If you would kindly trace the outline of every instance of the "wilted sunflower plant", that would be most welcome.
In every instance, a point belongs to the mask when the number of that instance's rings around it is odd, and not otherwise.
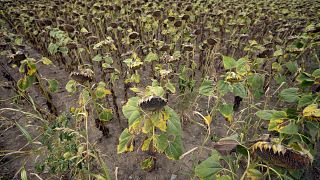
[[[154,80],[152,86],[147,86],[144,91],[140,90],[137,96],[129,98],[128,102],[123,106],[122,111],[124,115],[128,120],[128,127],[122,133],[119,138],[118,153],[128,152],[133,151],[136,147],[134,142],[139,136],[144,137],[140,150],[145,151],[163,153],[170,159],[178,160],[181,154],[182,154],[181,127],[179,116],[167,104],[168,100],[163,97],[165,93],[164,89]]]

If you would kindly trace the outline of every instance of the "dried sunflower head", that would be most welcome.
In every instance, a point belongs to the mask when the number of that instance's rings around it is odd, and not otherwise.
[[[167,100],[159,96],[150,96],[146,98],[142,98],[139,102],[139,107],[143,109],[143,110],[150,111],[156,111],[160,110],[167,104]]]
[[[70,77],[81,84],[84,84],[85,82],[89,82],[93,81],[93,78],[94,74],[92,70],[90,69],[82,69],[78,71],[71,72]]]
[[[272,164],[286,168],[291,169],[302,169],[306,167],[310,166],[312,160],[311,159],[307,154],[287,147],[280,144],[275,144],[271,142],[261,141],[259,141],[252,146],[253,153],[258,156],[262,159]]]
[[[192,44],[183,44],[183,51],[193,51],[193,49],[194,49]]]
[[[137,39],[139,37],[139,33],[135,32],[131,32],[130,34],[129,32],[129,38],[132,39]]]

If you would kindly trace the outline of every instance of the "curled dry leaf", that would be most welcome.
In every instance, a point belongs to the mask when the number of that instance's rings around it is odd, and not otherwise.
[[[219,142],[214,143],[213,147],[220,153],[224,155],[231,154],[229,153],[233,152],[239,143],[235,140],[231,139],[222,139],[218,141]]]

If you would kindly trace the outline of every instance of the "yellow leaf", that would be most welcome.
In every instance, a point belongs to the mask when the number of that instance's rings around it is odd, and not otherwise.
[[[142,129],[142,132],[146,134],[150,132],[152,129],[153,125],[151,119],[146,119],[144,123],[144,125]]]
[[[320,117],[320,109],[317,109],[314,113],[313,115],[316,117]]]
[[[312,104],[308,106],[303,110],[303,116],[307,119],[309,120],[320,121],[320,109],[318,109],[318,105],[316,104]]]
[[[127,153],[128,152],[132,152],[134,149],[133,142],[131,142],[129,147],[126,148]]]
[[[312,104],[304,108],[303,112],[303,116],[308,117],[306,116],[310,116],[317,110],[318,106],[317,104]]]
[[[106,89],[105,88],[104,92],[107,96],[108,95],[112,94],[110,90]]]
[[[48,65],[52,64],[52,61],[46,57],[42,57],[42,59],[41,60],[43,64]]]
[[[206,118],[204,120],[207,125],[210,126],[210,125],[212,121],[212,117],[209,115],[203,117]]]
[[[129,127],[129,132],[132,134],[138,134],[140,131],[140,127],[141,119],[137,120]]]
[[[166,121],[169,119],[169,115],[165,112],[162,112],[161,120],[162,118],[165,122]]]
[[[136,93],[142,92],[141,91],[139,88],[133,87],[131,88],[130,89],[130,90]]]
[[[162,131],[166,131],[167,128],[166,121],[161,119],[158,123],[157,125],[156,123],[156,127],[160,129]]]
[[[150,144],[152,139],[154,138],[152,137],[150,137],[144,141],[142,146],[141,149],[143,151],[148,151],[149,149]]]
[[[30,70],[29,68],[27,74],[30,76],[36,73],[36,68],[31,68]]]
[[[160,130],[165,132],[167,128],[167,124],[166,123],[169,118],[169,115],[164,112],[163,111],[160,115],[160,120],[157,122],[156,127],[160,129]]]
[[[281,118],[279,119],[277,119],[270,121],[269,126],[269,130],[271,130],[278,131],[278,132],[286,126],[283,126],[283,124],[285,120],[286,119]]]
[[[225,116],[226,120],[230,123],[232,122],[233,118],[233,116],[231,115],[227,116]]]
[[[73,113],[74,113],[76,109],[74,107],[70,107],[70,112]]]

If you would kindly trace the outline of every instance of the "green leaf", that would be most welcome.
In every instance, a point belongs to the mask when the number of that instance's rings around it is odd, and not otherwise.
[[[298,108],[300,108],[304,107],[313,103],[314,99],[315,98],[311,95],[313,94],[307,94],[303,95],[300,99],[299,97],[298,105]]]
[[[182,149],[183,147],[181,138],[182,132],[181,126],[180,119],[178,115],[174,110],[167,106],[165,107],[165,111],[169,116],[169,118],[167,124],[167,130],[166,134],[168,141],[168,146],[165,150],[165,152],[166,156],[170,159],[178,160],[179,158],[182,154]]]
[[[298,69],[298,65],[296,61],[290,61],[285,64],[288,69],[292,74],[296,73]]]
[[[168,81],[165,85],[165,86],[170,92],[174,94],[176,92],[176,88],[175,87],[170,81],[169,79]]]
[[[164,94],[164,89],[160,86],[148,86],[149,89],[152,94],[156,96],[161,96],[161,98]]]
[[[231,104],[223,104],[219,106],[219,112],[225,117],[227,121],[231,122],[233,118],[233,105]]]
[[[145,159],[140,163],[140,165],[141,169],[146,171],[150,171],[154,166],[154,159],[153,157],[149,157]]]
[[[296,80],[300,82],[305,81],[313,81],[313,78],[312,80],[311,75],[305,72],[301,72],[296,79]]]
[[[32,141],[32,138],[29,132],[17,122],[15,122],[16,125],[24,136],[25,136],[29,143],[33,142]]]
[[[76,86],[77,84],[75,80],[69,80],[65,87],[68,92],[70,93],[74,93],[76,90]]]
[[[23,39],[20,37],[15,38],[15,41],[14,41],[16,45],[22,45]]]
[[[35,76],[24,76],[24,77],[18,80],[17,85],[20,90],[23,91],[27,90],[28,88],[32,86],[35,81],[36,83],[36,79]]]
[[[95,177],[96,180],[109,180],[103,176],[99,174],[96,174],[90,173],[91,176]]]
[[[305,123],[305,127],[306,126],[308,130],[308,135],[309,133],[313,141],[316,141],[317,137],[319,133],[319,123],[310,121],[306,121]]]
[[[87,104],[89,101],[91,97],[90,96],[90,92],[88,90],[84,89],[83,89],[79,96],[80,97],[79,100],[81,97],[81,100],[83,104]]]
[[[286,76],[279,74],[277,74],[274,78],[277,84],[285,83],[286,81]]]
[[[273,55],[275,57],[282,56],[283,55],[283,51],[284,50],[280,49],[276,51],[275,51]]]
[[[58,51],[59,46],[57,44],[51,43],[50,43],[48,47],[48,50],[51,55],[53,55],[57,53]]]
[[[214,89],[213,82],[211,80],[205,79],[204,79],[199,89],[199,92],[201,95],[210,96],[213,94]]]
[[[80,31],[82,33],[88,33],[88,30],[86,28],[82,27]]]
[[[48,80],[49,86],[49,91],[55,93],[53,92],[57,92],[59,88],[59,84],[57,80],[53,79],[52,80]]]
[[[163,153],[168,146],[169,145],[168,140],[168,136],[166,134],[162,134],[160,135],[155,135],[153,139],[154,146],[159,153]]]
[[[216,150],[214,150],[209,158],[205,160],[198,165],[196,166],[195,171],[196,176],[197,176],[202,180],[215,180],[216,178],[216,174],[223,169],[223,168],[220,163],[220,158],[221,158],[219,154]]]
[[[103,58],[100,54],[96,54],[98,55],[94,56],[92,60],[98,62],[102,61],[103,59]]]
[[[272,65],[272,69],[276,71],[277,72],[282,72],[283,70],[282,64],[281,64],[277,62],[273,62]]]
[[[263,87],[265,79],[265,76],[257,73],[249,76],[248,75],[247,82],[249,86],[251,90],[252,88],[253,93],[255,98],[259,98],[263,95],[264,91],[263,92]]]
[[[247,66],[248,61],[247,63],[248,59],[246,58],[243,58],[239,59],[236,63],[236,72],[241,74],[245,74],[248,70],[248,64]]]
[[[298,93],[299,89],[297,88],[287,88],[289,89],[285,89],[281,91],[279,95],[281,99],[287,102],[295,102],[299,100],[299,91]]]
[[[247,157],[248,155],[248,151],[249,151],[244,145],[240,145],[240,144],[236,146],[236,152],[243,155]]]
[[[103,109],[101,113],[99,115],[99,119],[104,122],[106,122],[110,121],[113,117],[112,109]]]
[[[141,116],[138,105],[139,97],[131,97],[126,104],[122,107],[122,111],[124,115],[128,120],[129,127],[137,120],[141,117]]]
[[[27,173],[25,167],[22,167],[21,172],[21,180],[27,180]]]
[[[181,136],[178,136],[174,138],[174,141],[170,141],[169,139],[168,144],[168,145],[166,149],[165,148],[165,153],[168,158],[174,160],[178,160],[179,158],[182,154],[182,143]],[[170,139],[170,138],[171,137],[167,138]]]
[[[287,118],[287,113],[284,111],[274,111],[272,114],[272,116],[270,120],[276,120],[280,119]]]
[[[317,70],[313,71],[312,76],[315,78],[320,78],[320,69],[315,69]]]
[[[301,87],[305,88],[309,86],[311,86],[316,82],[313,80],[303,80],[300,85],[301,85]]]
[[[96,97],[101,99],[102,98],[103,98],[107,95],[111,94],[111,91],[106,89],[105,86],[107,85],[103,82],[99,82],[99,83],[95,91],[95,93]]]
[[[233,92],[235,96],[239,96],[239,97],[243,98],[247,97],[247,91],[245,87],[242,83],[236,83],[232,85],[233,87]]]
[[[133,150],[133,146],[132,142],[134,137],[131,133],[130,135],[128,128],[126,128],[121,134],[119,138],[119,143],[117,147],[117,150],[118,154],[121,153],[128,151],[132,151]]]
[[[173,58],[175,59],[179,59],[181,56],[181,52],[179,51],[175,51],[173,54]]]
[[[171,134],[178,136],[181,136],[182,130],[179,116],[178,115],[174,110],[167,106],[165,106],[165,112],[169,117],[167,124],[167,131],[168,135],[172,135]]]
[[[274,114],[275,110],[261,110],[257,112],[256,111],[256,115],[260,118],[264,120],[270,120],[273,116],[273,112]]]
[[[224,175],[217,177],[217,180],[232,180],[232,178],[228,175]]]
[[[256,74],[258,73],[251,75],[250,75],[247,80],[249,86],[254,89],[259,89],[263,88],[264,83],[264,79],[265,79],[264,75],[260,74]]]
[[[292,123],[290,123],[290,124],[282,128],[281,128],[279,132],[285,134],[297,134],[298,132],[298,126],[296,124]]]
[[[250,170],[249,168],[246,176],[248,179],[260,179],[264,176],[263,175],[259,170],[251,168]]]
[[[105,63],[109,64],[110,66],[113,62],[113,60],[111,56],[105,56],[104,59]]]
[[[229,69],[235,68],[237,64],[235,59],[231,58],[233,57],[223,56],[223,61],[224,67],[227,71]]]
[[[222,96],[226,94],[227,93],[232,91],[232,87],[228,82],[221,80],[219,80],[217,84],[218,91]]]
[[[67,55],[69,51],[69,49],[67,47],[63,46],[64,47],[59,47],[58,50],[60,52],[64,55]]]
[[[139,73],[136,72],[135,74],[132,74],[131,78],[134,82],[138,84],[139,82],[140,84],[140,77]]]
[[[152,87],[159,86],[159,82],[155,79],[152,79]]]
[[[152,52],[151,52],[145,57],[144,61],[148,62],[157,61],[159,58],[157,54]]]

